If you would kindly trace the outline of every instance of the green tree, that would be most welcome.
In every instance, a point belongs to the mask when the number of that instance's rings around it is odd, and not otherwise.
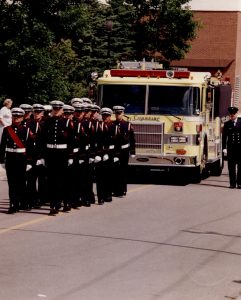
[[[182,59],[190,49],[190,43],[196,36],[196,32],[199,25],[193,18],[193,14],[188,5],[189,0],[151,0],[147,1],[143,0],[131,0],[127,2],[135,7],[137,15],[135,26],[136,52],[138,59],[145,57],[154,57],[158,54],[161,59],[168,61]]]
[[[81,95],[85,92],[84,87],[81,83],[81,75],[78,74],[81,53],[76,52],[79,41],[84,38],[86,29],[89,25],[89,1],[73,1],[54,0],[50,1],[42,0],[37,1],[33,0],[12,1],[14,2],[1,1],[0,24],[0,61],[1,65],[0,78],[0,90],[2,97],[8,96],[14,99],[15,103],[22,102],[45,102],[51,99],[59,98],[66,101],[74,95]]]
[[[102,72],[105,68],[116,65],[117,60],[127,60],[147,58],[153,58],[158,53],[160,59],[168,61],[183,58],[190,48],[190,42],[194,37],[198,25],[194,20],[191,12],[187,6],[188,0],[108,0],[108,5],[102,5],[96,0],[18,0],[14,1],[0,0],[0,97],[12,97],[15,103],[26,102],[45,102],[56,98],[66,101],[73,97],[87,95],[87,87],[90,80],[89,76],[92,71]],[[110,31],[106,26],[106,21],[111,21],[113,25]]]

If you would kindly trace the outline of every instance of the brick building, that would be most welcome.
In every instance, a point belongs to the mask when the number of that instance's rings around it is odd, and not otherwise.
[[[173,61],[171,66],[180,67],[186,67],[190,70],[203,71],[208,71],[215,75],[220,70],[223,75],[223,79],[230,78],[234,94],[232,104],[241,108],[240,90],[241,72],[241,0],[191,0],[189,4],[190,5],[196,19],[201,23],[201,27],[198,32],[197,39],[191,43],[192,47],[190,52],[186,55],[185,59],[178,61]]]

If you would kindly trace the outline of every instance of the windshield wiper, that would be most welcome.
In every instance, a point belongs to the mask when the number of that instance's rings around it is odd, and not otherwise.
[[[169,113],[170,115],[180,120],[181,120],[181,118],[171,113]]]

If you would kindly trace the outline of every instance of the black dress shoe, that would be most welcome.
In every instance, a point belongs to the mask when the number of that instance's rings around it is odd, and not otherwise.
[[[58,210],[57,210],[53,208],[51,209],[50,210],[49,215],[52,216],[56,216],[54,215],[58,214]]]
[[[237,189],[241,189],[241,185],[239,185],[238,184]]]
[[[105,198],[104,201],[105,202],[111,202],[112,201],[112,197],[107,197],[109,198]]]
[[[69,206],[64,206],[63,208],[63,212],[67,212],[71,211],[71,207]]]
[[[10,207],[7,212],[7,214],[12,214],[16,213],[16,209],[14,207]]]
[[[113,197],[117,197],[121,198],[125,195],[124,194],[118,193],[119,194],[115,193],[114,192]]]
[[[103,205],[104,204],[104,200],[103,199],[99,199],[98,202],[99,205]]]
[[[230,185],[229,188],[231,189],[235,189],[237,187],[234,185]]]

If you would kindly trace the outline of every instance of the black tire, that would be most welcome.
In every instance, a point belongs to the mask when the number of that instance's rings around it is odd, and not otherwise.
[[[202,178],[202,174],[200,166],[198,167],[194,167],[196,168],[192,170],[190,176],[190,183],[196,184],[201,182]]]

